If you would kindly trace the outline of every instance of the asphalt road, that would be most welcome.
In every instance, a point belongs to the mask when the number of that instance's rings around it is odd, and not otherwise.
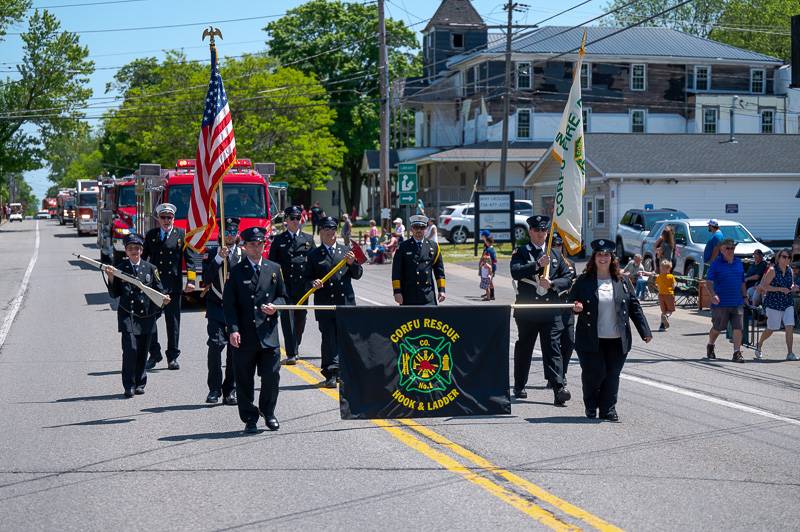
[[[552,393],[544,388],[540,358],[533,362],[529,400],[513,402],[512,416],[423,420],[419,423],[340,421],[335,392],[317,388],[319,333],[311,316],[302,351],[307,357],[302,365],[283,368],[277,413],[282,429],[244,437],[235,407],[206,405],[205,320],[201,309],[189,308],[183,317],[181,371],[152,371],[145,395],[121,401],[119,335],[100,274],[74,261],[72,251],[98,255],[91,237],[79,238],[53,221],[39,221],[40,247],[23,300],[0,354],[0,530],[104,530],[335,529],[518,530],[523,529],[756,530],[797,528],[800,516],[797,493],[800,486],[800,363],[785,362],[782,339],[772,338],[766,348],[768,362],[736,365],[726,360],[732,350],[721,338],[716,363],[702,361],[709,318],[695,311],[681,310],[673,317],[673,327],[646,346],[636,338],[624,372],[618,408],[623,423],[594,422],[583,418],[577,359],[568,372],[574,397],[567,408],[552,407]],[[36,221],[0,227],[0,324],[10,315],[35,249]],[[391,304],[389,266],[369,266],[355,288],[362,304]],[[449,304],[479,304],[478,277],[474,268],[448,264]],[[512,302],[511,280],[501,274],[497,280],[498,302]],[[658,309],[648,303],[646,313],[656,325]]]

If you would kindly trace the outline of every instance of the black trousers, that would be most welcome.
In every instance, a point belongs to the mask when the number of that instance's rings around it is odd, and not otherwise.
[[[321,371],[325,379],[338,376],[339,362],[339,347],[337,335],[336,319],[332,312],[325,312],[325,314],[318,319],[318,325],[322,337],[321,344]]]
[[[574,350],[575,338],[575,332],[574,315],[571,310],[567,313],[563,313],[561,316],[563,327],[560,338],[560,344],[563,372],[563,376],[566,377],[568,371],[568,367]],[[547,375],[545,371],[545,378],[547,381]]]
[[[541,348],[543,355],[544,374],[547,381],[555,387],[563,385],[564,373],[564,366],[561,353],[561,334],[564,327],[560,315],[553,318],[541,321],[533,321],[525,319],[515,318],[518,330],[518,339],[515,344],[514,351],[514,389],[519,390],[524,388],[528,380],[533,352],[537,338],[541,338]]]
[[[600,338],[599,343],[599,352],[578,352],[582,373],[583,400],[587,410],[594,411],[599,408],[601,416],[607,414],[614,409],[617,401],[620,376],[627,354],[622,352],[622,344],[620,338],[610,339]]]
[[[167,335],[167,345],[166,356],[168,361],[176,360],[180,356],[179,341],[180,329],[181,307],[181,292],[174,294],[168,294],[172,297],[170,303],[163,308],[163,315],[165,320]],[[162,359],[162,350],[158,338],[157,329],[152,336],[150,348],[150,357],[158,360]]]
[[[233,358],[235,370],[235,382],[238,398],[238,409],[241,420],[245,423],[258,421],[259,411],[266,418],[274,415],[279,390],[280,370],[280,353],[278,348],[263,348],[259,346],[240,345],[239,349],[228,346],[233,352]],[[254,379],[256,368],[259,368],[260,384],[258,407],[254,406]]]
[[[299,355],[299,348],[307,321],[307,311],[303,310],[280,311],[280,321],[284,339],[284,346],[288,357]]]
[[[207,356],[208,372],[207,382],[209,391],[216,391],[221,393],[225,396],[229,396],[235,388],[235,374],[232,353],[232,348],[228,346],[226,339],[225,323],[212,319],[208,319],[207,329],[208,335],[208,352]],[[227,346],[225,364],[224,379],[223,381],[222,360],[222,352]]]
[[[151,334],[137,335],[123,331],[121,334],[122,358],[122,385],[125,390],[132,388],[146,385],[147,379],[147,374],[145,368],[148,350],[151,340]]]

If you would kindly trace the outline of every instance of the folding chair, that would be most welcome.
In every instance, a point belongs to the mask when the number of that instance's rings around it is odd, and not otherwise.
[[[699,294],[697,280],[690,277],[680,277],[676,276],[677,283],[675,288],[676,304],[677,305],[683,308],[697,307]]]

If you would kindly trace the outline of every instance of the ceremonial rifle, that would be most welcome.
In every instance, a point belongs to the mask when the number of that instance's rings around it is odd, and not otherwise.
[[[167,296],[148,286],[143,283],[138,279],[130,276],[122,272],[118,269],[110,265],[103,264],[95,260],[79,254],[73,253],[73,255],[82,261],[104,271],[110,269],[114,276],[137,287],[152,301],[160,308],[165,307],[165,299]]]

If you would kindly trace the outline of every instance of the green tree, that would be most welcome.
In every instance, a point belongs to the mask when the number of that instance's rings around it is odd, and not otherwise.
[[[31,0],[2,0],[0,3],[0,42],[6,34],[7,27],[11,24],[22,19],[26,11],[31,7]]]
[[[723,10],[726,0],[695,0],[656,18],[644,25],[666,27],[702,37],[708,36]],[[629,0],[614,0],[605,6],[606,11],[617,9],[628,4],[630,5],[612,15],[601,20],[601,24],[616,27],[625,27],[661,12],[679,3],[679,0],[643,0],[631,4]]]
[[[237,60],[229,59],[221,61],[221,70],[232,115],[238,156],[256,161],[275,161],[279,174],[293,186],[304,188],[325,186],[333,169],[341,165],[343,147],[329,131],[336,114],[329,108],[326,90],[313,78],[291,68],[274,68],[274,62],[265,56],[249,55]],[[109,168],[135,168],[140,162],[155,162],[171,168],[179,158],[194,157],[209,77],[209,65],[187,61],[181,53],[170,52],[162,63],[157,65],[146,76],[136,75],[137,83],[127,83],[124,78],[115,81],[126,86],[122,106],[106,114],[101,144],[102,162]]]
[[[730,0],[727,4],[711,34],[711,38],[724,43],[758,52],[787,61],[791,59],[790,16],[800,13],[800,4],[795,0]]]
[[[361,166],[364,150],[377,148],[379,135],[377,10],[374,5],[359,3],[347,3],[337,0],[311,0],[264,27],[268,35],[267,42],[269,53],[283,63],[318,77],[326,86],[337,118],[331,130],[344,144],[346,151],[341,170],[345,202],[348,212],[359,203],[362,180]],[[390,77],[404,77],[420,73],[410,50],[419,48],[414,33],[400,21],[386,19]]]

